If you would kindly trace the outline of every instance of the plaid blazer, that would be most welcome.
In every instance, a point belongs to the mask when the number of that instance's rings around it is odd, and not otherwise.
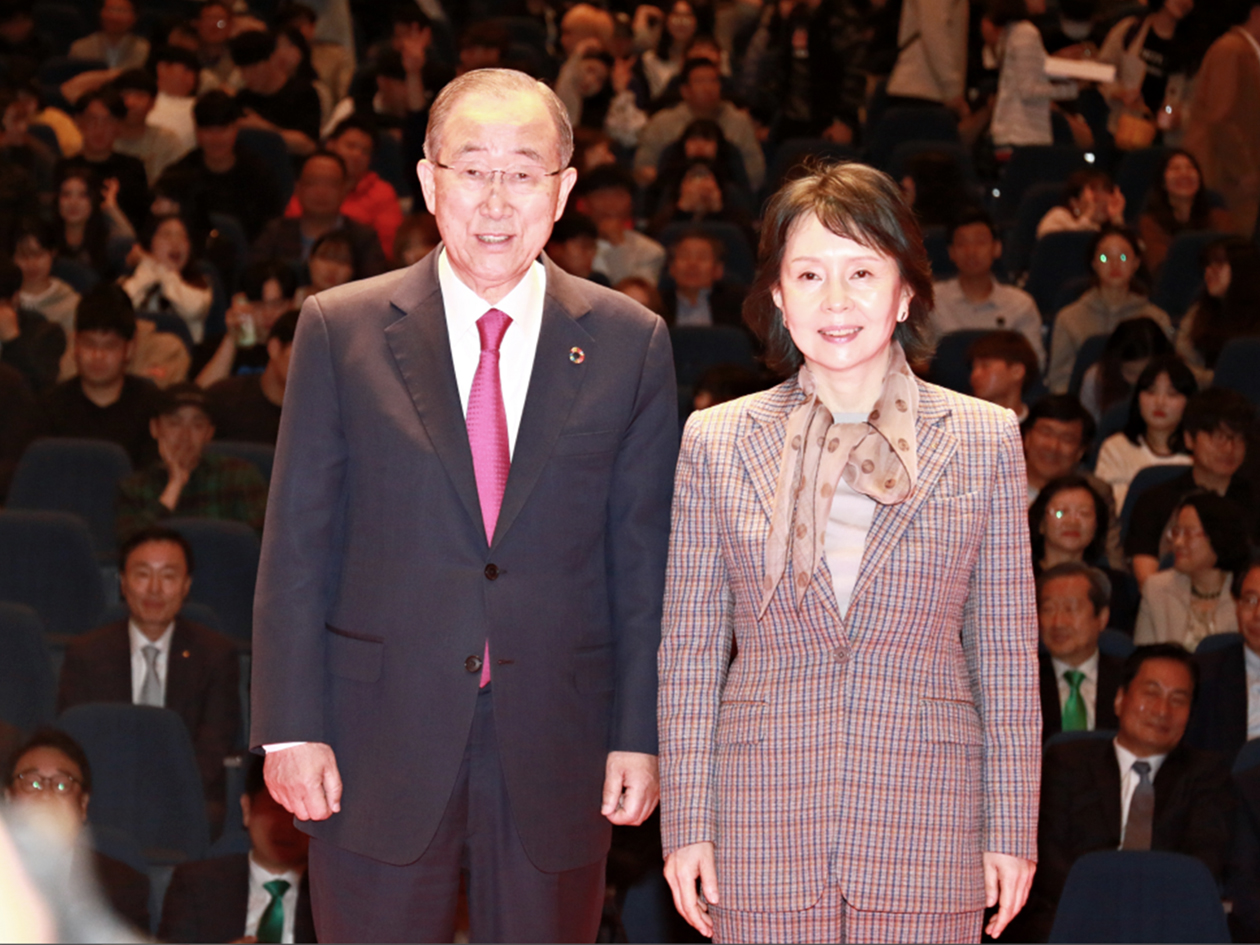
[[[773,389],[692,415],[686,427],[677,471],[662,642],[658,660],[663,845],[666,853],[699,840],[715,842],[721,908],[789,912],[812,906],[830,881],[857,909],[893,912],[955,912],[984,908],[982,850],[1035,859],[1041,728],[1036,647],[1038,632],[1027,529],[1025,472],[1020,435],[1011,413],[922,382],[916,427],[919,476],[916,490],[903,504],[877,507],[848,614],[840,615],[825,559],[798,613],[792,599],[790,573],[759,620],[765,546],[788,414],[804,396],[794,378]]]

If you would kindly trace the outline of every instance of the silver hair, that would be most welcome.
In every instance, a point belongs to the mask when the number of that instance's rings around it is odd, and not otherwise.
[[[464,96],[479,94],[505,99],[514,93],[534,93],[541,97],[556,128],[561,169],[568,167],[574,152],[573,133],[567,110],[554,91],[545,84],[516,69],[486,68],[467,72],[444,87],[431,107],[424,146],[425,158],[434,161],[441,148],[441,131],[450,113]]]

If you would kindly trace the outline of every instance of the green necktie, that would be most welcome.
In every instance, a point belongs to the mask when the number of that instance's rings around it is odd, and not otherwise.
[[[284,913],[283,896],[291,886],[289,882],[277,879],[264,883],[263,888],[271,895],[271,900],[264,910],[259,922],[255,940],[260,943],[278,943],[282,941],[284,926]]]
[[[1080,687],[1085,678],[1085,674],[1079,670],[1069,669],[1063,674],[1069,686],[1069,693],[1062,710],[1062,731],[1084,731],[1088,729],[1088,722],[1086,708],[1080,691]]]

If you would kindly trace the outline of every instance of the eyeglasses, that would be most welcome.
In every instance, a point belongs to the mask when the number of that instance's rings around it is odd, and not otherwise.
[[[1221,448],[1237,445],[1245,444],[1246,438],[1244,434],[1233,432],[1222,428],[1218,428],[1208,434],[1214,446]]]
[[[68,796],[80,789],[81,783],[78,779],[64,772],[58,772],[48,777],[35,770],[29,770],[17,774],[14,779],[15,784],[20,792],[24,794],[37,794],[46,793],[55,796]]]
[[[1239,606],[1253,610],[1260,606],[1260,594],[1252,593],[1241,595],[1238,601]]]
[[[1168,535],[1170,539],[1175,541],[1183,538],[1189,541],[1204,537],[1206,533],[1203,529],[1190,528],[1186,528],[1179,526],[1173,526],[1168,529]]]
[[[541,167],[525,165],[503,169],[492,169],[472,164],[463,164],[451,166],[434,161],[433,166],[454,172],[460,186],[469,191],[478,192],[484,191],[491,187],[497,174],[500,178],[503,186],[510,192],[517,195],[527,195],[535,193],[542,187],[546,178],[555,177],[562,173],[563,169],[552,172],[545,172]]]

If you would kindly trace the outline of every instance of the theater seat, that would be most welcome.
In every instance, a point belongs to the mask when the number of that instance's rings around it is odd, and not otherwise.
[[[105,604],[99,568],[88,528],[82,519],[67,512],[14,510],[0,511],[0,581],[0,601],[25,604],[37,611],[48,634],[79,634],[97,626]]]
[[[27,733],[53,719],[56,685],[49,650],[44,637],[43,622],[32,608],[21,604],[0,603],[0,719]]]

